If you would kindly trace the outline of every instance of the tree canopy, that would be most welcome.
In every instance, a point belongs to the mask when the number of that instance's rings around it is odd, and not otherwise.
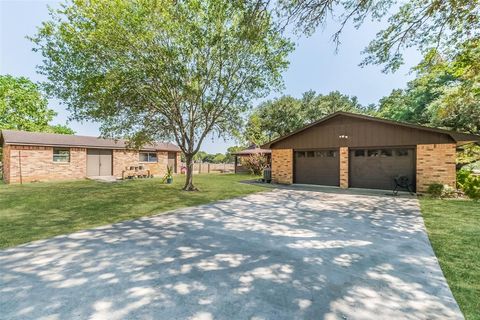
[[[139,1],[121,0],[115,1],[99,0],[95,1],[73,1],[51,11],[51,20],[44,23],[32,39],[45,59],[39,71],[48,77],[47,91],[64,101],[76,119],[90,119],[100,122],[103,135],[127,137],[135,147],[152,140],[165,139],[174,140],[184,153],[187,164],[187,177],[184,190],[195,190],[192,180],[192,159],[199,150],[205,137],[212,132],[225,135],[239,129],[242,112],[246,111],[252,100],[264,96],[282,84],[281,73],[287,66],[287,55],[294,47],[276,28],[269,13],[251,2],[236,0],[199,0],[187,1],[149,0]]]
[[[277,0],[276,10],[286,23],[292,23],[301,31],[310,35],[314,30],[332,20],[340,25],[333,36],[334,42],[340,43],[342,30],[350,22],[358,29],[367,19],[378,20],[387,17],[388,24],[386,28],[380,31],[364,51],[366,57],[361,64],[381,64],[385,66],[384,71],[395,71],[403,62],[403,50],[410,47],[417,47],[425,54],[433,48],[445,54],[455,53],[458,46],[468,40],[476,38],[480,35],[480,0],[412,0],[400,2],[395,0],[308,0]]]
[[[419,65],[414,68],[417,73],[417,77],[408,83],[406,89],[393,90],[390,95],[380,100],[378,115],[390,119],[472,133],[480,135],[480,40],[475,40],[464,43],[461,47],[458,54],[451,59],[446,58],[433,49]]]
[[[48,108],[48,101],[42,94],[37,85],[27,78],[23,77],[14,77],[10,75],[0,75],[0,129],[8,129],[28,131],[45,132],[69,134],[74,134],[73,130],[64,125],[51,125],[50,123],[56,115],[56,112]]]

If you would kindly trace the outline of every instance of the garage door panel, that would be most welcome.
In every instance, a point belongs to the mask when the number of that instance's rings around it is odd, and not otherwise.
[[[112,151],[110,150],[100,150],[100,176],[108,176],[112,175]]]
[[[108,176],[112,174],[112,150],[91,149],[87,149],[87,176]]]
[[[361,149],[351,150],[350,155],[350,187],[390,190],[394,188],[394,178],[398,176],[407,176],[413,185],[415,184],[415,164],[414,159],[415,157],[414,150],[410,148],[395,149],[383,148],[377,148],[375,149]]]
[[[295,151],[295,183],[326,185],[335,186],[339,186],[339,155],[338,150],[313,150],[309,151]]]
[[[100,165],[100,157],[99,150],[93,149],[88,149],[87,152],[87,176],[96,176],[100,175],[99,169]]]

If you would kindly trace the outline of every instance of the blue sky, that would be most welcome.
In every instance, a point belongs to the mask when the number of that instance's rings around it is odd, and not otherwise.
[[[304,92],[311,89],[325,94],[336,89],[345,94],[357,96],[362,104],[376,103],[382,97],[390,93],[392,89],[404,87],[407,81],[414,77],[409,72],[410,68],[419,62],[421,56],[412,49],[405,54],[406,65],[394,74],[382,74],[380,66],[370,66],[362,68],[358,66],[362,58],[361,51],[382,27],[383,22],[366,24],[357,30],[352,27],[346,28],[341,39],[342,43],[337,53],[330,37],[335,30],[333,23],[323,30],[319,30],[311,37],[293,38],[297,43],[295,52],[290,55],[290,67],[284,75],[285,87],[282,91],[271,94],[270,98],[284,94],[288,94],[298,97]],[[58,2],[54,1],[0,0],[0,74],[10,74],[16,76],[25,76],[35,81],[42,81],[43,77],[37,74],[35,66],[41,63],[41,55],[31,51],[32,45],[24,36],[34,34],[37,26],[43,21],[48,19],[47,5],[55,6]],[[205,142],[202,149],[210,153],[225,152],[227,147],[235,145],[235,141],[226,141],[211,136]],[[79,134],[86,135],[99,135],[98,124],[92,123],[81,123],[72,121],[67,124]],[[51,100],[49,106],[59,113],[54,123],[65,123],[69,116],[68,111],[57,100]]]

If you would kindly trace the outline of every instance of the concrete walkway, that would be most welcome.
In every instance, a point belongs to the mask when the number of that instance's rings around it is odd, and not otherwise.
[[[0,252],[0,318],[5,319],[259,319],[463,319],[443,276],[428,240],[416,199],[331,193],[316,191],[278,189],[250,196],[198,207],[178,210],[174,214],[162,215],[113,225],[32,243]]]

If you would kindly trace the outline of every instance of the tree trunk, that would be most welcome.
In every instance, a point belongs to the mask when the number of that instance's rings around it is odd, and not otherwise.
[[[184,191],[198,191],[198,189],[194,186],[193,181],[193,155],[189,154],[191,155],[185,155],[186,161],[186,179],[185,184],[183,188]]]

